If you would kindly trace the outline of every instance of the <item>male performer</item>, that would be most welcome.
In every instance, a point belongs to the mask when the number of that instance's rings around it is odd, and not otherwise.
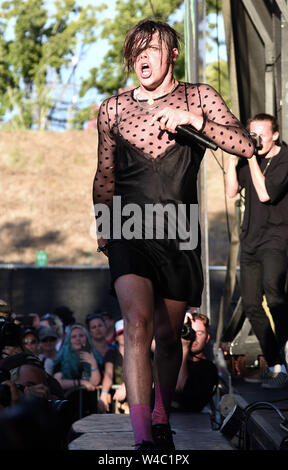
[[[94,181],[93,195],[98,233],[98,248],[108,255],[112,282],[118,298],[124,321],[125,343],[124,374],[136,449],[175,449],[169,424],[169,409],[181,363],[182,351],[180,333],[187,305],[200,306],[203,282],[198,235],[198,216],[193,209],[197,204],[197,174],[205,150],[204,146],[179,135],[176,129],[178,125],[189,125],[229,152],[250,158],[254,151],[253,142],[248,133],[230,112],[217,92],[210,86],[203,84],[191,84],[177,81],[173,75],[173,67],[178,55],[178,35],[167,23],[144,19],[129,31],[124,42],[124,56],[128,72],[133,68],[139,82],[138,87],[105,100],[100,107],[98,119],[99,142],[98,151],[98,167]],[[156,344],[153,376],[150,361],[150,348],[154,334]],[[102,216],[107,207],[111,208],[111,227],[109,232]],[[155,404],[151,418],[150,405],[153,380],[155,388]]]
[[[282,388],[288,386],[288,378],[284,360],[283,349],[288,337],[288,307],[285,286],[288,263],[287,251],[288,245],[288,147],[278,144],[279,138],[278,122],[274,116],[262,113],[249,120],[247,128],[258,142],[255,154],[247,163],[247,159],[237,160],[234,156],[230,156],[226,176],[226,187],[228,197],[234,197],[243,188],[245,188],[245,212],[241,235],[241,250],[240,263],[241,293],[244,311],[250,321],[255,334],[258,339],[268,366],[268,370],[254,378],[262,382],[263,388]],[[262,305],[263,299],[265,293],[268,306],[274,321],[276,337],[274,334],[269,320]]]

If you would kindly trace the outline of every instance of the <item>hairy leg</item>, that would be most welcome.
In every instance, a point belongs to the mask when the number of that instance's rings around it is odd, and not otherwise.
[[[153,338],[154,328],[154,294],[152,285],[150,280],[133,274],[120,276],[115,282],[115,288],[122,313],[124,321],[124,339],[125,343],[124,364],[124,375],[131,420],[133,429],[136,448],[143,440],[152,441],[151,426],[151,400],[152,384],[151,343]]]
[[[154,367],[155,391],[155,403],[153,413],[153,424],[167,423],[169,419],[170,404],[174,393],[177,381],[178,375],[182,360],[181,330],[187,306],[187,302],[182,302],[166,299],[162,299],[158,301],[155,319],[155,342]]]
[[[154,326],[154,296],[152,284],[148,279],[132,274],[128,274],[118,278],[115,283],[115,288],[124,320],[124,337],[125,343],[124,366],[125,381],[127,390],[127,394],[130,406],[134,404],[150,404],[150,393],[152,381],[152,376],[150,356],[151,344],[153,336]]]

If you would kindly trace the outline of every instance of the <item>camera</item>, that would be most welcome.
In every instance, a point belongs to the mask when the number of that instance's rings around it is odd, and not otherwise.
[[[21,330],[19,326],[20,325],[15,324],[13,320],[7,319],[0,317],[0,352],[2,352],[2,349],[6,346],[17,346],[21,345]]]
[[[181,338],[182,338],[188,341],[194,342],[196,338],[195,330],[192,328],[191,321],[189,318],[186,323],[183,324],[181,332]]]

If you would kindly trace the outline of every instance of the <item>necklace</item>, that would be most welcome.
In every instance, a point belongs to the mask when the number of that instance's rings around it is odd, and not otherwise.
[[[271,163],[272,158],[271,156],[268,160],[268,161],[263,171],[263,175],[265,175]]]
[[[263,171],[263,175],[265,175],[271,163],[273,157],[277,156],[280,150],[280,147],[276,146],[274,149],[274,151],[270,152],[273,154],[267,159],[268,161]]]
[[[142,100],[141,99],[141,103],[138,97],[138,94],[140,93],[134,93],[134,96],[137,102],[137,103],[142,110],[145,109],[154,109],[158,107],[159,107],[159,103],[155,104],[155,100],[162,98],[168,95],[174,91],[178,85],[179,82],[174,79],[173,84],[173,85],[168,91],[163,94],[165,95],[158,96],[154,98],[152,96],[148,98],[147,103],[146,105],[146,99],[144,104]],[[147,105],[148,103],[148,107]]]

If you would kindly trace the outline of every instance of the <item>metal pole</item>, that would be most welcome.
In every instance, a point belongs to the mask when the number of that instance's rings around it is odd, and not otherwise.
[[[199,78],[199,74],[198,73],[199,69],[198,38],[198,0],[185,0],[185,12],[184,25],[185,47],[185,78],[187,82],[194,83],[198,82]]]
[[[287,3],[285,8],[284,2],[277,0],[278,5],[281,10],[282,15],[281,18],[281,89],[282,87],[281,94],[282,97],[281,102],[281,139],[287,143],[288,143],[288,10]]]
[[[203,35],[202,39],[203,49],[205,48],[206,4],[206,0],[185,0],[185,15],[184,24],[185,46],[185,78],[187,82],[194,83],[199,82],[200,58],[199,47],[199,25],[202,19],[202,27]],[[210,307],[209,262],[208,228],[207,203],[206,153],[205,155],[200,170],[198,185],[199,214],[201,227],[202,239],[202,261],[204,277],[204,288],[202,297],[201,312],[205,313],[210,320]],[[203,62],[201,69],[204,76],[205,68],[205,53],[201,53]],[[203,75],[200,79],[203,83],[205,80]]]

